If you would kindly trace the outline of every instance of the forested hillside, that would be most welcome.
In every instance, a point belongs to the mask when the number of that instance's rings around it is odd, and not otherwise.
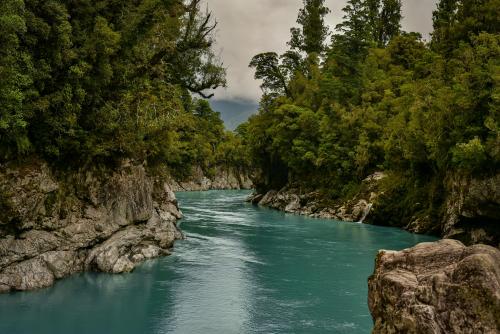
[[[279,190],[286,185],[308,190],[319,190],[325,200],[340,200],[352,197],[361,188],[362,180],[378,170],[391,176],[383,180],[378,212],[388,224],[406,226],[412,218],[425,216],[436,222],[442,215],[446,190],[457,177],[484,177],[498,173],[500,162],[500,0],[440,0],[433,14],[434,29],[430,43],[425,41],[419,33],[401,31],[401,0],[350,0],[344,10],[343,21],[332,31],[325,25],[324,18],[329,12],[322,0],[305,0],[298,17],[298,28],[292,28],[288,51],[281,55],[272,52],[256,55],[249,65],[255,68],[255,78],[263,80],[263,93],[259,113],[237,130],[245,139],[251,157],[261,173],[256,179],[258,191],[264,193],[271,189]]]
[[[208,171],[216,164],[225,161],[228,151],[239,145],[235,137],[225,132],[222,121],[205,100],[192,97],[209,97],[212,90],[225,84],[225,69],[212,50],[216,22],[211,13],[202,8],[199,1],[166,0],[122,1],[9,0],[0,2],[0,160],[21,160],[27,156],[37,155],[55,165],[80,167],[97,163],[111,164],[124,158],[156,164],[166,164],[176,174],[188,173],[191,166],[201,166]]]

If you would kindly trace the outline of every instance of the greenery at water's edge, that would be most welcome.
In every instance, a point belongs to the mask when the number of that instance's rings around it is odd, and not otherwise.
[[[225,131],[219,115],[212,110],[206,100],[193,98],[192,93],[207,97],[208,91],[225,85],[225,69],[213,52],[215,22],[210,14],[200,10],[200,0],[159,0],[121,1],[9,0],[0,2],[0,161],[17,160],[36,154],[58,166],[81,167],[99,163],[112,165],[126,158],[156,166],[165,166],[178,178],[186,177],[194,166],[201,166],[207,176],[212,176],[216,166],[224,165],[242,170],[250,164],[257,170],[256,185],[259,191],[278,189],[288,184],[321,191],[328,202],[351,197],[360,187],[361,180],[375,171],[383,170],[392,176],[382,184],[383,195],[379,199],[392,218],[391,224],[405,224],[409,216],[439,216],[442,209],[444,183],[450,173],[473,176],[497,172],[500,164],[500,94],[498,86],[500,78],[500,0],[440,0],[434,15],[434,30],[430,43],[424,42],[419,34],[401,31],[401,0],[349,0],[343,18],[333,35],[323,21],[329,11],[322,0],[305,0],[297,21],[300,27],[291,29],[290,49],[281,55],[271,52],[256,55],[250,63],[264,90],[259,113],[232,133]]]
[[[27,156],[37,155],[59,167],[79,167],[98,164],[113,165],[124,158],[146,163],[150,166],[166,165],[174,175],[181,178],[191,171],[191,166],[201,166],[208,176],[217,164],[241,168],[240,141],[234,134],[225,131],[219,115],[211,109],[206,99],[193,99],[192,94],[208,97],[206,92],[225,85],[225,69],[212,50],[216,23],[210,13],[201,10],[200,0],[173,0],[109,1],[87,0],[70,1],[62,0],[7,0],[0,3],[0,161],[20,160]]]
[[[359,188],[361,181],[375,171],[384,171],[392,176],[382,183],[381,207],[386,209],[391,225],[405,226],[412,217],[426,216],[432,219],[441,216],[447,175],[474,176],[497,173],[500,161],[500,0],[440,0],[433,14],[434,30],[430,42],[423,41],[421,34],[401,31],[401,0],[349,0],[344,10],[343,22],[337,25],[335,33],[331,34],[323,19],[329,12],[322,0],[305,0],[297,20],[299,28],[291,28],[290,50],[281,55],[271,52],[256,55],[249,65],[255,68],[255,78],[263,80],[260,112],[237,130],[244,139],[248,155],[261,174],[255,181],[260,192],[292,185],[311,190],[320,190],[329,201],[346,199]]]

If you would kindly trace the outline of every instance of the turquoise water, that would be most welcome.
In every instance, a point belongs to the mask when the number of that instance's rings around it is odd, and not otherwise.
[[[180,226],[189,238],[176,244],[174,255],[146,263],[129,275],[82,274],[60,281],[53,288],[32,292],[0,295],[0,334],[63,334],[192,333],[196,334],[253,333],[369,333],[373,324],[367,306],[367,279],[373,270],[374,258],[378,249],[402,249],[434,238],[415,235],[396,229],[312,219],[282,213],[252,206],[243,201],[249,192],[239,191],[218,191],[201,193],[179,193],[178,198],[185,217]]]

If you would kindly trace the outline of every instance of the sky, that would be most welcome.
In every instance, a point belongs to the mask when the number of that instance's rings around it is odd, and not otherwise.
[[[217,90],[212,105],[216,105],[224,118],[230,117],[233,123],[244,121],[256,106],[261,96],[260,83],[253,78],[254,71],[247,66],[253,56],[261,52],[274,51],[282,54],[287,48],[287,43],[290,37],[290,28],[296,25],[297,14],[302,5],[302,0],[205,0],[208,9],[212,11],[218,22],[215,50],[219,53],[227,70],[228,88]],[[428,40],[432,28],[432,12],[436,6],[437,0],[403,0],[403,29],[407,31],[418,31]],[[345,5],[347,0],[326,0],[326,5],[331,9],[331,13],[326,17],[326,21],[332,30],[342,19],[342,9]],[[235,101],[240,109],[234,107]],[[231,105],[224,105],[227,101]]]

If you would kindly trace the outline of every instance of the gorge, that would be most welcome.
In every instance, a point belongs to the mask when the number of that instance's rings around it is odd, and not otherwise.
[[[176,241],[173,255],[141,264],[130,274],[114,276],[89,273],[76,275],[56,283],[54,287],[33,292],[24,292],[0,296],[0,333],[7,333],[109,333],[260,333],[264,332],[285,333],[370,333],[372,322],[368,308],[366,279],[373,271],[373,260],[379,248],[402,249],[424,241],[433,241],[433,237],[415,235],[397,229],[306,218],[244,204],[249,191],[177,192],[177,198],[184,217],[179,223],[187,239]]]
[[[343,0],[345,7],[332,13],[326,0],[302,0],[295,23],[280,46],[253,9],[262,5],[266,20],[282,20],[284,2],[224,1],[224,7],[238,26],[228,28],[238,42],[231,45],[251,53],[238,71],[254,75],[253,88],[260,86],[259,97],[239,80],[239,96],[224,91],[235,77],[219,53],[218,22],[205,0],[1,0],[0,5],[0,334],[55,333],[365,333],[384,334],[499,333],[500,325],[500,0],[429,0],[435,8],[427,7],[430,35],[405,30],[403,6],[410,0]],[[222,120],[213,98],[224,96],[259,109],[245,122],[237,126]]]

